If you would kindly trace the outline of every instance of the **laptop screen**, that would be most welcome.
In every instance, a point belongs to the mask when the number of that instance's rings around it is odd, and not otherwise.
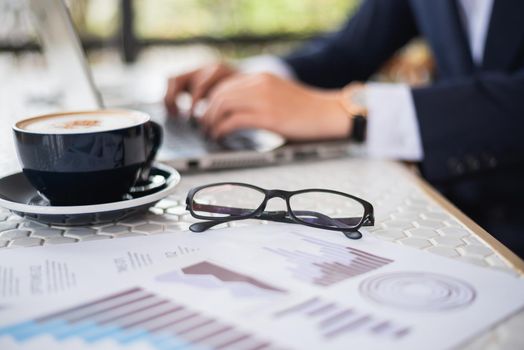
[[[51,73],[58,81],[59,85],[62,89],[60,92],[63,97],[60,102],[62,108],[75,110],[96,109],[103,107],[102,101],[94,85],[87,61],[67,8],[62,0],[28,0],[32,19],[42,46],[42,50]]]

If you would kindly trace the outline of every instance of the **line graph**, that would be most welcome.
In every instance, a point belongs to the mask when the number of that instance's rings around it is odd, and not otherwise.
[[[397,322],[373,315],[354,308],[345,307],[333,302],[329,302],[324,300],[319,297],[315,297],[276,312],[273,316],[277,320],[282,319],[293,318],[297,320],[307,320],[313,323],[318,332],[326,339],[333,339],[353,334],[357,332],[363,332],[378,337],[390,339],[399,339],[408,335],[411,331],[411,327],[405,325],[397,324]]]
[[[81,339],[87,344],[110,339],[122,346],[131,346],[144,341],[153,348],[161,350],[194,348],[205,349],[263,349],[270,348],[272,344],[236,327],[189,308],[182,304],[161,297],[139,287],[130,289],[87,303],[78,305],[46,316],[5,327],[0,329],[0,336],[9,336],[19,343],[44,335],[50,336],[60,343],[73,339]]]
[[[155,279],[160,282],[176,283],[180,283],[203,289],[218,289],[223,288],[227,289],[234,295],[238,297],[244,297],[265,296],[276,293],[286,293],[286,291],[261,281],[253,277],[232,270],[207,261],[204,261],[184,268],[179,271],[173,271],[159,276]]]
[[[345,280],[377,269],[393,262],[393,260],[382,257],[360,250],[351,247],[347,247],[322,240],[298,233],[293,233],[300,237],[302,241],[312,245],[318,249],[318,253],[312,253],[302,250],[291,250],[280,248],[264,247],[265,250],[277,255],[284,257],[290,264],[289,270],[291,270],[295,278],[310,283],[320,286],[329,286]]]

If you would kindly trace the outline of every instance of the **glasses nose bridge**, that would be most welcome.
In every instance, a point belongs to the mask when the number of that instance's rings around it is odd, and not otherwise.
[[[268,190],[267,193],[267,200],[274,198],[280,198],[284,200],[285,201],[288,195],[288,193],[287,191],[279,190]]]
[[[287,195],[287,191],[279,190],[268,190],[266,196],[264,203],[264,208],[266,207],[271,200],[272,199],[278,198],[283,200],[287,207],[287,200],[286,202]]]

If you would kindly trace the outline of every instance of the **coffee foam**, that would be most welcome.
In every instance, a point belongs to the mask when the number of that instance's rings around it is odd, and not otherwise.
[[[88,133],[115,130],[141,124],[150,119],[144,114],[133,112],[126,113],[124,112],[101,112],[70,114],[50,115],[29,119],[16,124],[19,128],[25,131],[48,134],[69,134]]]

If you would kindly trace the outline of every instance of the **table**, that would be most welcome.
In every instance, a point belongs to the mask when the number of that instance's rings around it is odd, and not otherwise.
[[[124,238],[129,236],[157,234],[169,230],[186,230],[193,220],[185,210],[183,202],[188,189],[196,185],[221,181],[239,181],[252,183],[267,188],[295,189],[311,187],[325,187],[348,192],[367,199],[374,205],[376,213],[376,225],[365,232],[379,238],[462,261],[504,271],[511,274],[524,276],[524,262],[517,257],[433,190],[430,186],[399,163],[348,158],[343,159],[270,167],[185,175],[173,195],[157,204],[150,212],[138,217],[133,217],[113,224],[83,227],[49,227],[25,220],[0,208],[0,247],[12,248],[37,245],[79,242],[96,239]],[[520,334],[524,326],[524,309],[468,345],[469,349],[485,348],[494,349],[524,348],[524,337]],[[0,115],[2,122],[0,129],[0,147],[2,154],[0,161],[0,175],[5,175],[18,170],[9,123],[24,115],[7,93],[0,95]],[[259,221],[229,223],[230,226],[260,224]],[[277,209],[281,202],[275,201],[270,204]],[[12,94],[16,93],[16,86],[11,86]]]
[[[115,224],[71,228],[43,226],[11,215],[4,210],[0,210],[0,246],[6,246],[6,238],[10,237],[8,247],[43,244],[43,238],[47,238],[47,244],[84,241],[95,239],[123,238],[128,236],[158,234],[166,230],[187,230],[192,219],[185,210],[183,201],[188,189],[194,185],[220,181],[240,181],[254,183],[264,187],[290,189],[321,186],[346,191],[367,199],[375,205],[377,223],[367,232],[379,238],[474,264],[502,270],[514,274],[523,274],[524,264],[520,260],[431,189],[428,185],[397,163],[356,159],[341,159],[300,164],[233,171],[226,171],[184,176],[179,186],[173,195],[157,204],[150,212],[141,216],[129,218]],[[523,311],[472,343],[470,348],[509,348],[522,346],[521,330],[524,323]],[[228,225],[255,225],[259,221],[232,223]],[[275,201],[273,205],[281,204]]]

